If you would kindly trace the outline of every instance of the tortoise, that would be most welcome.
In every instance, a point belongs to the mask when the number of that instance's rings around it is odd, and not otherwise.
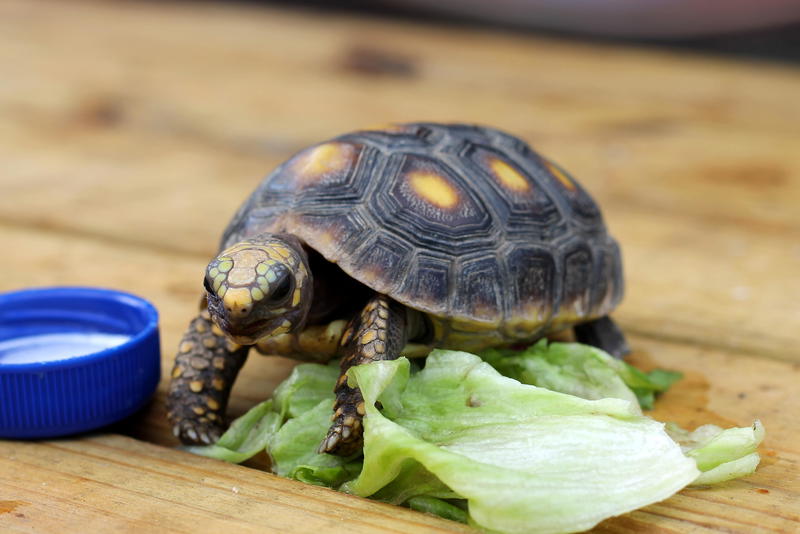
[[[229,393],[251,345],[261,353],[322,362],[340,355],[341,375],[336,385],[333,422],[318,451],[344,455],[356,453],[362,445],[363,400],[358,390],[347,385],[346,372],[353,365],[406,356],[423,356],[436,347],[475,351],[494,346],[520,345],[572,326],[576,339],[620,357],[629,351],[623,333],[608,316],[624,295],[620,247],[607,231],[597,204],[572,176],[513,136],[493,128],[461,124],[411,123],[345,134],[301,151],[268,175],[239,209],[223,234],[218,254],[205,269],[202,309],[181,339],[169,389],[166,409],[175,434],[185,443],[215,443],[223,430]]]

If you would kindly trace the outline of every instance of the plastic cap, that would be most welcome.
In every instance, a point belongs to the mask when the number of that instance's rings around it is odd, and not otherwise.
[[[42,438],[62,436],[95,429],[119,421],[140,409],[154,393],[160,378],[160,348],[157,311],[153,305],[139,297],[118,291],[96,288],[63,287],[57,288],[32,289],[0,294],[0,438]]]

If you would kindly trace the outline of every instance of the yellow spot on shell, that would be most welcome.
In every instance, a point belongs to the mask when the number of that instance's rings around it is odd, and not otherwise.
[[[171,373],[172,378],[177,378],[181,376],[183,371],[182,367],[176,366],[173,368],[172,375]]]
[[[206,324],[198,321],[195,327],[195,330],[199,333],[205,333],[208,329]]]
[[[202,391],[203,387],[203,383],[200,381],[194,381],[190,382],[189,387],[191,391],[196,393]]]
[[[218,268],[220,272],[226,273],[230,271],[231,270],[233,266],[233,262],[229,260],[227,261],[222,261],[218,264],[217,268]]]
[[[260,263],[256,268],[256,272],[260,275],[265,275],[268,270],[268,266],[264,263]]]
[[[218,410],[220,406],[219,403],[215,400],[211,398],[207,398],[206,403],[209,408],[213,410]]]
[[[215,337],[206,337],[203,341],[203,345],[207,348],[212,348],[216,347],[217,343],[217,341]]]
[[[227,286],[222,285],[216,292],[219,298],[223,298],[227,292]]]
[[[548,161],[544,161],[548,169],[559,182],[566,188],[571,191],[575,191],[576,187],[572,180],[562,171],[555,165]]]
[[[202,415],[205,413],[205,409],[199,406],[193,406],[192,409],[193,412],[198,415]]]
[[[291,306],[296,306],[299,304],[301,297],[301,293],[300,289],[295,289],[293,293],[293,296]]]
[[[271,283],[275,282],[277,279],[277,275],[272,271],[271,271],[267,273],[265,277],[268,282]]]
[[[441,175],[430,172],[420,171],[416,171],[409,174],[409,181],[412,188],[421,198],[438,207],[444,209],[450,209],[456,206],[459,200],[459,196],[457,191],[451,183]]]
[[[212,364],[214,368],[219,370],[223,370],[225,366],[225,361],[224,357],[214,357],[212,361]]]
[[[348,167],[354,156],[354,150],[352,146],[345,144],[332,142],[323,144],[308,150],[303,154],[299,156],[292,168],[297,172],[299,180],[303,182],[314,182],[328,173],[342,170]]]
[[[182,342],[179,347],[179,351],[182,353],[187,353],[191,351],[194,347],[194,343],[188,341]]]
[[[221,328],[217,325],[216,324],[212,324],[212,328],[211,329],[213,334],[219,336],[223,336],[225,335]]]
[[[261,289],[257,288],[253,288],[252,290],[251,288],[251,297],[255,300],[260,300],[264,298],[264,293]]]
[[[494,175],[502,185],[514,191],[521,192],[530,190],[530,185],[522,174],[502,160],[495,158],[490,158],[489,165]]]
[[[222,391],[225,387],[225,383],[223,379],[218,378],[214,378],[212,381],[212,387],[218,391]]]

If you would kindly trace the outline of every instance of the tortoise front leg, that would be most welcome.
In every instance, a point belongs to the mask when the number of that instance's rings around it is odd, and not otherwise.
[[[363,398],[360,391],[347,385],[346,373],[350,367],[379,360],[390,360],[398,358],[406,342],[407,334],[407,320],[405,308],[383,295],[376,295],[368,303],[359,316],[353,319],[342,337],[342,346],[341,373],[335,388],[334,419],[326,437],[319,448],[319,452],[347,456],[356,452],[362,447],[363,441],[362,419],[365,413]]]
[[[204,310],[192,322],[181,340],[172,373],[167,399],[167,416],[173,427],[173,433],[185,444],[210,444],[217,441],[226,427],[225,414],[232,385],[248,354],[249,347],[235,344],[226,338],[221,329],[212,322],[208,311]]]

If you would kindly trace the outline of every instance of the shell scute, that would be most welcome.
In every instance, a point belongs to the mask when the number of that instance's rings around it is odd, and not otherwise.
[[[497,232],[484,199],[480,198],[464,179],[444,163],[432,158],[415,154],[410,154],[395,158],[389,172],[383,175],[368,206],[374,220],[381,221],[381,225],[403,240],[414,243],[422,249],[451,254],[485,246],[485,242],[490,240],[490,233]],[[486,234],[486,239],[482,241],[480,235]]]
[[[452,258],[444,256],[432,256],[429,251],[419,251],[409,269],[416,276],[406,276],[397,292],[404,294],[418,295],[420,299],[420,306],[432,313],[443,315],[447,313],[450,295],[449,288],[451,274],[454,270]]]
[[[531,325],[538,325],[543,328],[549,321],[559,303],[560,291],[560,282],[558,278],[558,266],[551,250],[543,247],[529,246],[519,246],[509,251],[505,257],[508,273],[508,282],[507,286],[509,307],[506,315],[517,320],[509,327],[529,331]]]
[[[364,279],[371,282],[366,284],[382,293],[392,294],[405,278],[414,252],[413,246],[395,238],[388,233],[379,231],[363,244],[352,257],[346,258],[341,263],[342,268],[346,271],[351,268],[354,272],[359,272]]]
[[[459,285],[463,288],[461,292],[454,294],[453,308],[468,310],[468,316],[480,321],[499,325],[503,318],[503,304],[504,286],[502,282],[505,278],[494,255],[490,255],[471,259],[464,259],[458,267]]]

